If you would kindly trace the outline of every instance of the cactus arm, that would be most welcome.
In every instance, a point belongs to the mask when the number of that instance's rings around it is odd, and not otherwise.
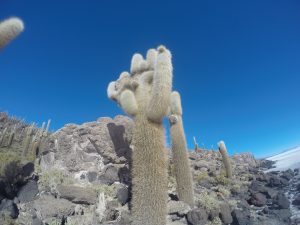
[[[0,49],[4,48],[7,44],[18,36],[23,30],[24,29],[24,25],[22,21],[18,18],[9,18],[0,23]]]
[[[192,207],[194,206],[194,196],[192,175],[191,171],[188,157],[188,153],[185,134],[184,131],[182,119],[182,111],[180,95],[179,93],[174,91],[171,95],[171,102],[170,111],[171,115],[169,117],[170,127],[170,131],[173,156],[174,169],[177,186],[177,189],[179,200],[184,201]]]
[[[165,115],[166,116],[168,108],[170,103],[170,99],[172,84],[172,70],[171,53],[164,47],[162,46],[158,48],[158,54],[156,62],[156,66],[153,77],[153,85],[147,112],[147,116],[149,120],[153,122],[160,123]]]
[[[137,114],[138,110],[138,106],[133,92],[132,91],[127,89],[122,92],[120,98],[120,104],[122,108],[125,112],[131,116],[135,116]]]

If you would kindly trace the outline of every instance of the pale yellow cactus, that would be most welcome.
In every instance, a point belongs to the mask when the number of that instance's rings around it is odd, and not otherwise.
[[[167,176],[168,161],[164,129],[162,121],[163,117],[167,116],[170,100],[172,84],[172,71],[171,54],[165,47],[161,46],[157,49],[150,49],[145,60],[141,54],[136,54],[132,57],[130,73],[126,72],[122,72],[118,80],[110,83],[107,90],[108,97],[118,103],[126,113],[133,117],[135,122],[135,127],[132,144],[133,145],[132,168],[132,225],[166,225],[167,206],[168,174]]]
[[[226,174],[227,178],[231,178],[232,176],[232,168],[230,160],[230,156],[229,158],[226,147],[224,141],[220,141],[218,144],[220,154],[221,153],[224,166],[225,166]]]
[[[8,43],[14,39],[23,31],[24,27],[24,25],[21,19],[14,17],[13,17],[0,22],[0,49],[5,47]]]

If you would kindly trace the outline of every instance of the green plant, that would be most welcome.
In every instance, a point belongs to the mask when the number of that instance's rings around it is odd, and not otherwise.
[[[167,193],[168,177],[167,179],[168,162],[167,151],[165,147],[165,134],[162,121],[163,117],[167,116],[170,103],[172,84],[172,71],[171,54],[165,47],[161,46],[156,50],[151,48],[147,53],[147,57],[145,61],[142,55],[136,54],[132,57],[131,66],[131,75],[127,72],[122,72],[118,80],[109,84],[107,92],[109,98],[117,102],[125,112],[134,118],[135,126],[132,143],[133,148],[132,165],[132,215],[133,221],[132,225],[165,225],[167,212]]]
[[[209,193],[206,191],[204,191],[199,194],[198,201],[199,206],[204,208],[208,210],[206,211],[210,211],[219,210],[219,202],[215,193],[213,192]]]
[[[220,154],[221,152],[223,162],[225,167],[226,173],[227,178],[232,178],[232,168],[229,156],[228,155],[226,147],[224,141],[220,141],[218,144]]]
[[[71,184],[75,181],[73,179],[68,176],[63,171],[56,169],[52,169],[41,174],[39,181],[40,186],[47,189],[47,188],[54,189],[60,184]]]
[[[0,23],[0,49],[5,47],[9,42],[15,38],[23,31],[24,27],[23,22],[18,18],[13,17],[15,18],[10,18],[5,20]]]
[[[180,95],[178,92],[174,91],[171,95],[170,116],[169,115],[170,129],[173,157],[174,169],[176,179],[178,196],[180,200],[188,204],[192,207],[194,206],[194,195],[192,175],[189,162],[185,135],[183,127],[182,116],[182,109]]]
[[[221,172],[221,173],[216,176],[215,179],[217,182],[218,183],[224,185],[225,185],[225,186],[230,184],[230,180],[226,177],[224,173]]]
[[[195,174],[195,178],[194,178],[197,183],[200,183],[204,180],[209,177],[207,172],[206,171],[204,172],[199,172],[196,176]]]
[[[96,194],[103,193],[104,193],[105,197],[115,198],[117,194],[117,188],[114,184],[110,185],[102,184],[100,185],[93,185],[92,188],[98,193]]]
[[[15,220],[10,217],[10,216],[6,214],[2,214],[1,216],[0,214],[0,224],[5,225],[18,225],[15,221]]]
[[[8,180],[8,182],[12,184],[16,182],[21,169],[21,159],[19,155],[13,152],[0,152],[0,177],[2,177]]]

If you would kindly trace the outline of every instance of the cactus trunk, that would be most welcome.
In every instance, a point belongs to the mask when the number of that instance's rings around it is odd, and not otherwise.
[[[132,225],[165,225],[166,223],[167,207],[166,209],[167,201],[167,176],[168,160],[167,151],[165,147],[165,137],[163,125],[149,122],[145,115],[138,114],[135,118],[135,130],[133,138],[133,148],[132,189],[132,217],[133,221]]]

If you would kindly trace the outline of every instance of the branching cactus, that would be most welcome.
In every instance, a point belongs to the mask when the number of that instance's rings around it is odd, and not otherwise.
[[[194,206],[194,196],[192,176],[188,156],[186,140],[184,131],[183,127],[182,116],[182,109],[180,95],[179,93],[174,91],[171,95],[171,103],[169,120],[170,124],[170,130],[172,147],[174,168],[177,186],[177,189],[179,200],[184,201],[192,207]]]
[[[4,48],[8,43],[14,39],[23,31],[24,27],[23,21],[18,18],[14,17],[13,17],[0,22],[0,49]]]
[[[232,168],[229,155],[228,155],[226,147],[224,141],[220,141],[218,144],[220,154],[221,153],[224,166],[225,166],[226,174],[227,178],[231,178],[232,176]]]
[[[134,118],[135,127],[132,144],[133,149],[132,164],[132,208],[131,212],[133,221],[132,225],[165,225],[167,212],[167,184],[168,180],[167,176],[168,160],[167,151],[165,145],[165,134],[162,120],[168,114],[172,85],[172,65],[170,52],[164,47],[160,46],[157,50],[153,49],[148,50],[146,60],[139,54],[134,54],[132,58],[130,74],[126,72],[121,73],[119,80],[109,83],[107,92],[109,98],[117,102],[125,112]]]

